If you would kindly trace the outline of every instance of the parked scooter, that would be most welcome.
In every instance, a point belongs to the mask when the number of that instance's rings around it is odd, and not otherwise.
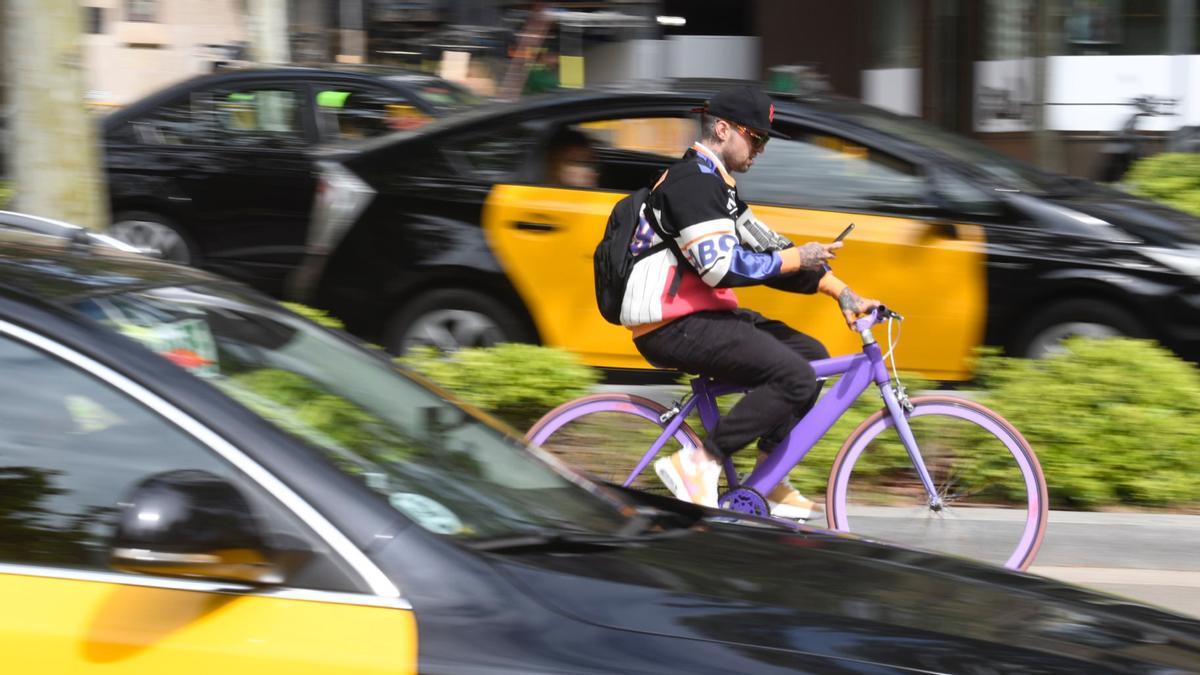
[[[1174,115],[1173,109],[1177,102],[1177,99],[1148,96],[1140,96],[1129,102],[1136,110],[1123,125],[1115,140],[1105,144],[1100,151],[1100,161],[1096,179],[1108,183],[1119,181],[1125,174],[1136,160],[1144,156],[1140,137],[1137,132],[1138,121],[1143,117],[1156,117]]]

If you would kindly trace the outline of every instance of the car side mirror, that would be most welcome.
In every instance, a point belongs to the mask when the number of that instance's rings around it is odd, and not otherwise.
[[[247,501],[233,485],[212,473],[196,470],[176,470],[152,475],[141,481],[121,503],[120,516],[110,552],[110,566],[119,571],[178,577],[200,578],[257,584],[283,583],[287,571],[274,559],[259,531],[256,520]]]

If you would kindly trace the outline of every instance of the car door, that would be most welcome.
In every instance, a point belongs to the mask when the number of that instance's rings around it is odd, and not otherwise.
[[[283,276],[300,260],[315,186],[307,151],[316,138],[306,86],[263,80],[231,83],[191,92],[185,99],[172,102],[131,121],[138,152],[158,176],[166,176],[168,207],[200,246],[203,265],[252,284],[271,293],[278,292]]]
[[[932,189],[919,166],[875,146],[826,128],[784,121],[775,125],[790,139],[773,139],[748,173],[738,178],[739,196],[750,205],[759,218],[796,243],[832,240],[851,221],[857,226],[831,265],[835,273],[863,296],[877,298],[905,315],[903,344],[896,352],[897,367],[938,379],[962,379],[969,376],[970,350],[982,343],[986,322],[987,294],[984,231],[979,225],[962,222],[953,213],[931,203]],[[760,286],[737,290],[744,305],[781,320],[821,340],[833,354],[860,350],[859,336],[847,331],[840,313],[828,299],[782,294]]]
[[[591,365],[627,368],[649,368],[634,347],[628,329],[605,322],[595,304],[592,256],[614,204],[628,192],[651,183],[659,173],[677,159],[697,135],[698,125],[694,115],[678,114],[635,114],[584,118],[548,131],[540,150],[530,160],[536,168],[528,173],[526,181],[494,184],[483,213],[483,225],[489,243],[531,314],[544,343],[574,351]],[[588,138],[593,154],[594,185],[587,187],[557,183],[546,160],[558,136],[578,133]]]
[[[373,595],[327,534],[317,535],[315,527],[331,527],[284,505],[279,487],[244,471],[253,462],[183,412],[87,358],[43,336],[0,322],[0,464],[0,598],[0,643],[6,671],[17,673],[203,673],[226,672],[296,673],[391,673],[416,672],[415,618],[403,602]],[[247,499],[252,515],[268,538],[312,558],[283,584],[257,587],[222,582],[114,571],[107,563],[118,510],[132,487],[148,475],[181,470],[204,471],[228,481]]]

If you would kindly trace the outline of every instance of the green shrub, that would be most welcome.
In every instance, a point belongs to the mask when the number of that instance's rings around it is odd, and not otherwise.
[[[1200,216],[1200,153],[1163,153],[1137,161],[1126,176],[1124,181],[1132,185],[1135,193],[1161,202],[1196,216]]]
[[[587,394],[600,378],[598,371],[579,362],[575,355],[560,349],[517,343],[506,343],[494,347],[466,349],[446,354],[430,348],[417,348],[398,361],[416,370],[464,400],[496,415],[522,431],[555,406],[570,399]]]
[[[1197,504],[1200,497],[1200,370],[1152,342],[1128,339],[1099,340],[1075,338],[1065,342],[1065,352],[1040,360],[1010,359],[991,353],[980,356],[977,372],[986,391],[981,401],[1011,421],[1031,444],[1042,463],[1053,505],[1083,508],[1119,505],[1163,506]]]
[[[290,302],[284,302],[283,305],[288,309],[322,326],[338,330],[344,330],[344,325],[340,320],[335,317],[331,316],[328,312],[302,304]]]

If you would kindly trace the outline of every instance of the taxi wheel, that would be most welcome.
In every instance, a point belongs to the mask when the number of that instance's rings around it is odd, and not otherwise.
[[[451,351],[468,347],[487,347],[504,342],[536,342],[532,333],[523,319],[504,303],[483,293],[466,289],[439,289],[421,295],[397,311],[388,322],[383,337],[384,346],[392,354],[402,354],[415,346],[431,346],[441,351]]]
[[[1046,307],[1034,314],[1019,333],[1012,345],[1011,354],[1027,358],[1040,358],[1062,350],[1061,342],[1068,337],[1078,336],[1102,338],[1107,337],[1147,337],[1148,333],[1141,321],[1127,310],[1106,301],[1093,299],[1076,299],[1056,303]]]
[[[197,250],[190,238],[168,218],[159,214],[145,211],[126,211],[118,214],[109,229],[108,234],[121,241],[142,250],[146,255],[181,264],[193,265],[198,262]]]

